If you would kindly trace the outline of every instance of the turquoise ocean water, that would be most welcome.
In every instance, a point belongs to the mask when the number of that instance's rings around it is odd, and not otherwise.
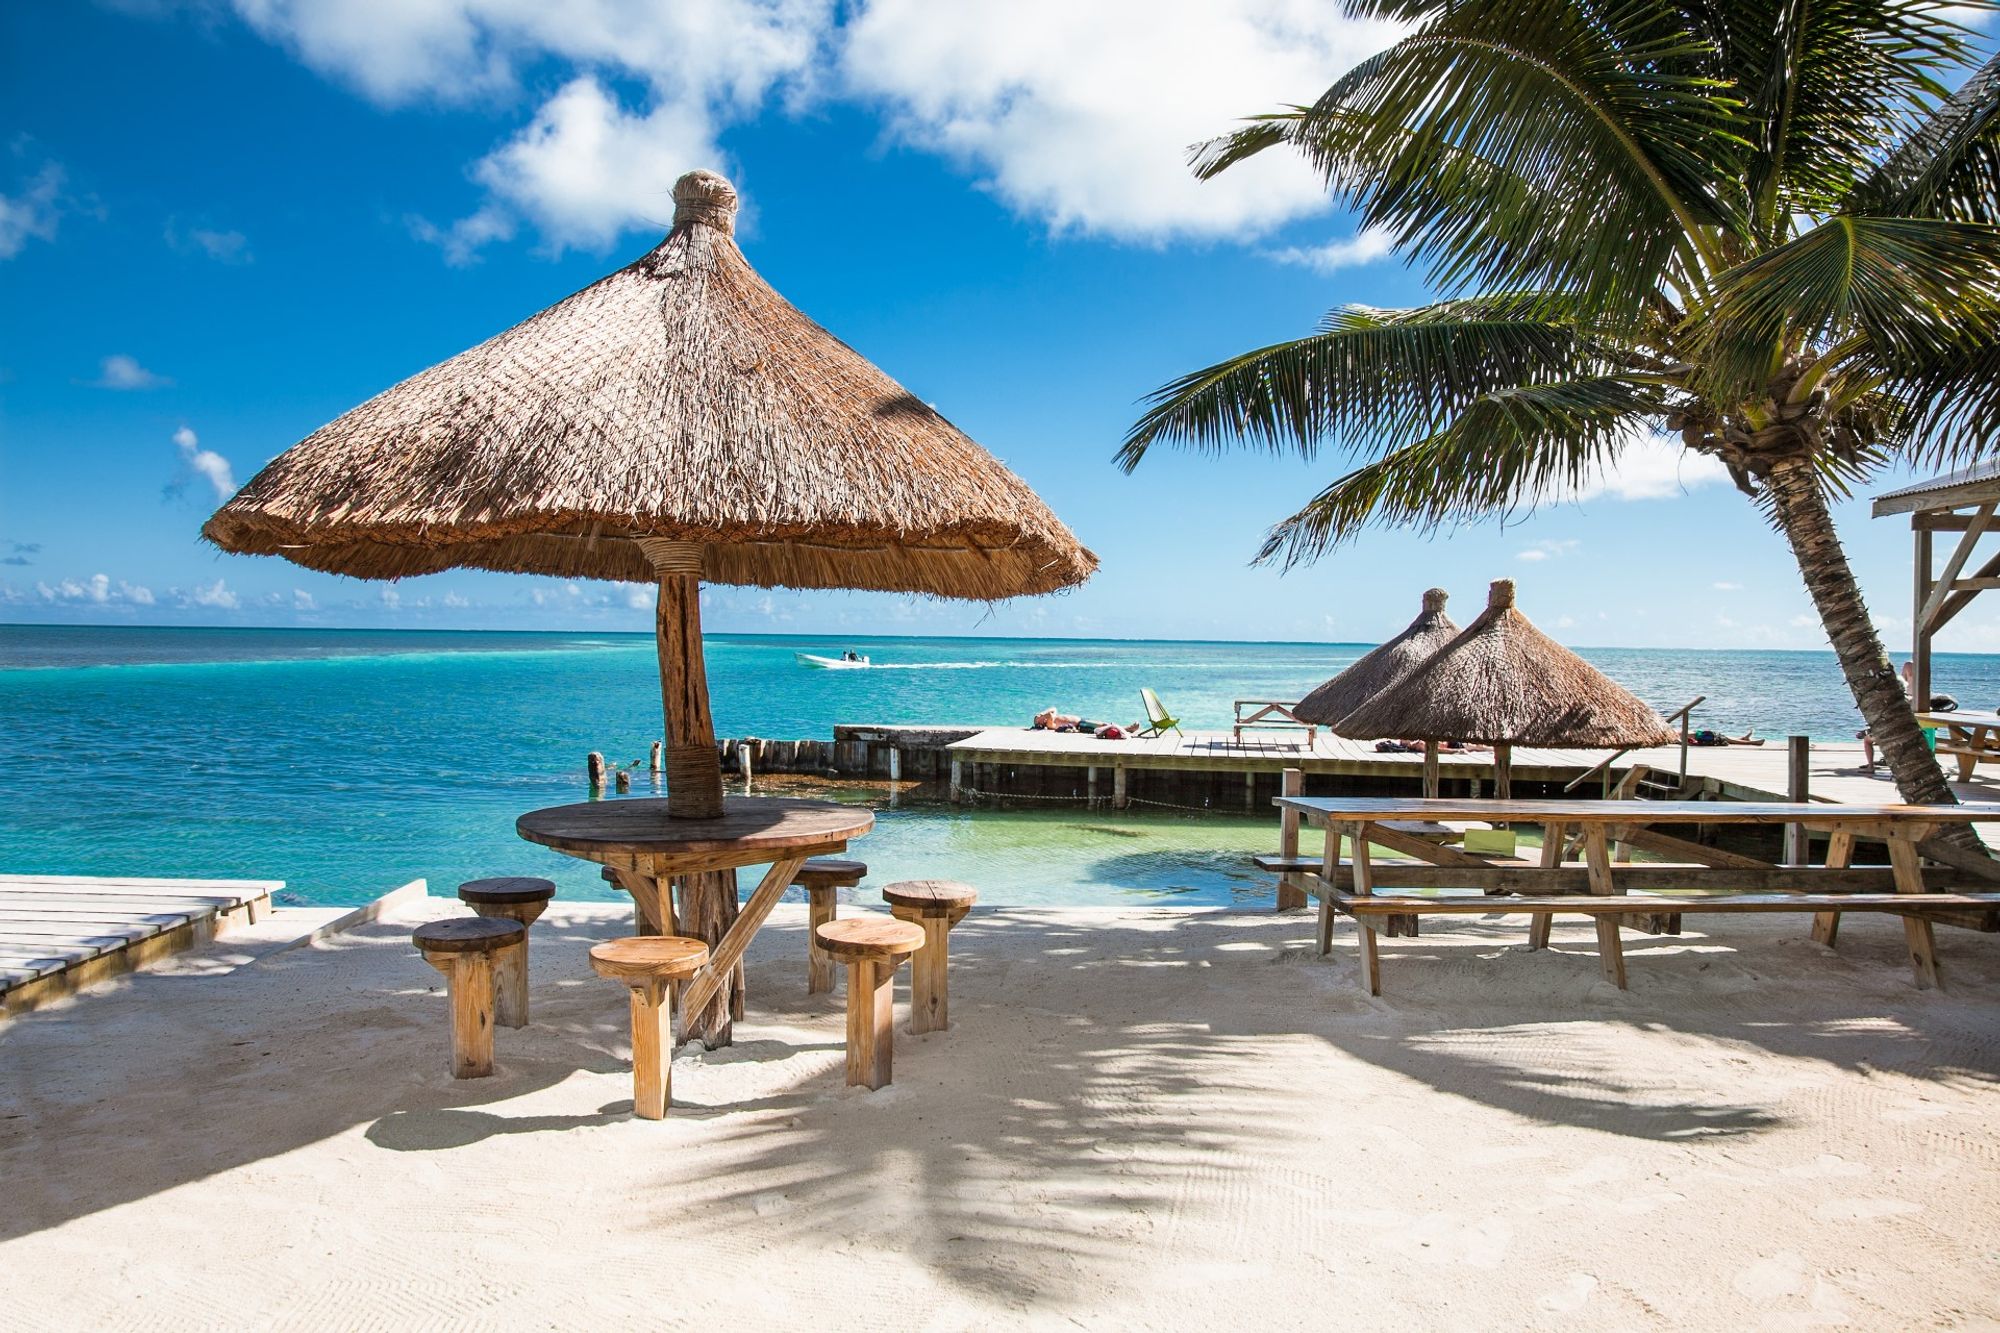
[[[522,810],[584,798],[583,755],[597,748],[616,761],[642,756],[660,724],[653,641],[649,635],[236,630],[0,626],[0,872],[284,878],[295,902],[355,903],[419,875],[440,891],[478,874],[546,873],[570,896],[610,898],[594,869],[516,839],[511,824]],[[1131,721],[1140,685],[1152,685],[1190,726],[1226,726],[1234,698],[1295,698],[1366,650],[1364,645],[720,636],[707,641],[707,666],[719,734],[826,739],[835,723],[1021,724],[1050,703],[1103,720]],[[854,847],[880,881],[921,875],[978,882],[990,902],[1219,904],[1270,891],[1244,860],[1275,837],[1272,817],[1048,809],[968,811],[911,801],[878,808],[878,828]],[[1599,649],[1583,654],[1664,711],[1706,694],[1700,725],[1850,738],[1859,723],[1830,653]],[[2000,656],[1946,655],[1937,664],[1938,687],[1979,708],[2000,703]],[[873,657],[876,670],[835,672],[798,667],[795,651],[833,653],[850,646]],[[838,798],[880,802],[879,792],[833,790]]]

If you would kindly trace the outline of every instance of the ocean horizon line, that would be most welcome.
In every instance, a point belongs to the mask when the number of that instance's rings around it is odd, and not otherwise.
[[[501,636],[560,638],[619,637],[650,641],[656,636],[649,630],[594,628],[568,629],[534,628],[509,629],[448,627],[226,625],[141,622],[113,624],[55,621],[0,621],[0,630],[79,630],[95,632],[174,631],[231,634]],[[953,641],[1187,646],[1372,648],[1382,640],[1343,639],[1161,638],[1109,635],[1059,635],[936,633],[891,634],[869,633],[738,631],[704,631],[704,639],[824,642]],[[1727,654],[1761,653],[1832,657],[1831,646],[1817,648],[1565,643],[1575,651],[1672,652]],[[1934,657],[1984,658],[2000,657],[2000,651],[1934,650]],[[1908,655],[1906,651],[1891,649],[1891,658]]]

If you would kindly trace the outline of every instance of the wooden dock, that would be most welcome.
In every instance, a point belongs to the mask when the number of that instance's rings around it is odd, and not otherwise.
[[[271,897],[284,881],[74,877],[70,876],[0,875],[0,1015],[23,1012],[100,980],[137,969],[226,933],[232,926],[263,920],[272,910]]]
[[[954,790],[962,794],[1015,784],[1000,775],[1009,767],[1083,770],[1082,793],[1116,806],[1143,801],[1144,791],[1159,788],[1149,775],[1241,775],[1244,809],[1266,809],[1284,769],[1297,768],[1309,775],[1398,784],[1400,790],[1415,790],[1421,781],[1422,755],[1376,751],[1373,743],[1321,734],[1308,746],[1304,733],[1267,735],[1237,744],[1229,731],[1187,731],[1154,738],[1101,741],[1090,735],[992,727],[950,744]],[[1685,756],[1687,795],[1746,801],[1791,800],[1787,745],[1781,736],[1762,746],[1690,747]],[[1811,746],[1806,799],[1858,804],[1891,803],[1899,799],[1885,767],[1866,774],[1858,742],[1821,742]],[[1591,774],[1614,752],[1602,750],[1520,748],[1512,752],[1512,774],[1517,796],[1524,784],[1549,784],[1559,788]],[[1490,751],[1439,755],[1441,781],[1465,784],[1467,795],[1490,794],[1494,768]],[[1627,751],[1612,764],[1613,779],[1641,763],[1670,779],[1682,772],[1683,754],[1679,745]],[[1950,783],[1962,802],[2000,801],[2000,766],[1987,766],[1970,781]],[[2000,827],[1977,825],[1982,838],[2000,847]],[[1594,778],[1577,795],[1601,794],[1601,780]]]

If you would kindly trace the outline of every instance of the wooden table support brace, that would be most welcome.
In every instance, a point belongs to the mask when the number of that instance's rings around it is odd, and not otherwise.
[[[772,865],[722,938],[713,948],[708,962],[687,984],[682,997],[683,1024],[687,1015],[699,1014],[714,996],[724,977],[731,974],[755,934],[808,858],[797,857],[777,861]]]

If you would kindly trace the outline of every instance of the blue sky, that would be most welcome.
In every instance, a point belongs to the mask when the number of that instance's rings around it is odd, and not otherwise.
[[[1813,648],[1822,642],[1785,547],[1724,480],[1674,451],[1642,454],[1579,502],[1430,538],[1385,530],[1289,575],[1247,565],[1263,533],[1332,475],[1289,458],[1156,454],[1129,478],[1110,459],[1149,389],[1221,356],[1304,332],[1331,306],[1422,301],[1424,284],[1326,203],[1302,166],[1274,158],[1206,185],[1187,177],[1181,150],[1245,114],[1311,95],[1385,36],[1300,0],[943,5],[916,0],[711,0],[707,3],[282,0],[0,6],[0,621],[644,630],[651,602],[623,587],[458,572],[386,586],[207,549],[196,531],[221,498],[278,452],[364,398],[546,306],[657,243],[675,175],[698,165],[724,170],[745,194],[742,246],[775,287],[1009,462],[1103,558],[1101,574],[1073,593],[989,608],[867,595],[715,589],[706,619],[713,631],[974,633],[1376,641],[1409,620],[1423,587],[1444,585],[1469,616],[1491,577],[1515,576],[1529,615],[1578,645]],[[1841,529],[1892,648],[1907,638],[1909,533],[1855,501],[1838,510]],[[1946,646],[2000,650],[1999,604],[1964,616]]]

